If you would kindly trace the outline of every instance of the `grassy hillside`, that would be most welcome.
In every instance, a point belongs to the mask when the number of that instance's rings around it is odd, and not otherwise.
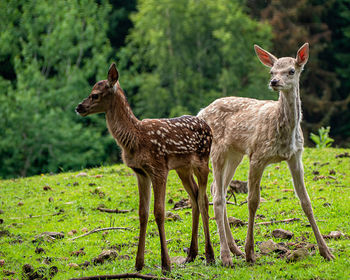
[[[21,272],[24,264],[30,264],[37,273],[46,275],[56,267],[58,272],[53,279],[62,279],[101,274],[112,274],[133,272],[138,239],[138,195],[136,179],[130,169],[121,164],[112,166],[86,170],[80,172],[55,175],[44,174],[29,178],[0,181],[0,279],[21,279]],[[258,246],[263,241],[288,242],[291,249],[310,243],[315,244],[315,239],[292,188],[291,179],[286,163],[275,164],[268,167],[264,173],[261,196],[264,200],[258,210],[259,217],[255,222],[300,218],[300,221],[286,224],[260,225],[255,230],[256,251],[258,255],[257,263],[253,267],[240,258],[234,258],[234,268],[223,268],[219,256],[220,249],[215,220],[210,220],[211,235],[217,260],[216,265],[206,266],[204,259],[204,239],[202,227],[200,230],[199,248],[200,254],[194,263],[183,265],[174,265],[170,277],[180,279],[348,279],[350,272],[350,157],[335,157],[350,150],[338,149],[305,149],[304,156],[305,179],[318,224],[323,234],[328,234],[332,231],[341,231],[346,236],[326,241],[337,258],[331,262],[325,262],[316,249],[315,255],[310,244],[309,255],[300,261],[290,262],[277,253],[262,255]],[[174,171],[169,174],[167,189],[166,210],[179,215],[181,220],[168,218],[165,223],[170,257],[185,256],[183,249],[190,246],[191,226],[191,209],[173,210],[174,203],[188,197]],[[160,249],[157,226],[151,213],[147,231],[147,235],[144,274],[161,275],[160,262]],[[236,194],[238,205],[228,205],[228,214],[247,223],[248,215],[246,200],[248,194]],[[106,261],[102,264],[94,264],[93,260],[105,249],[115,249],[119,255],[112,261]],[[271,232],[278,227],[294,232],[294,237],[289,241],[273,238]],[[131,230],[114,230],[98,232],[72,241],[71,239],[99,227],[126,227]],[[239,246],[243,249],[247,227],[231,228]],[[234,179],[246,180],[248,172],[248,161],[246,158],[238,169]],[[42,232],[64,232],[64,238],[54,240],[48,237],[35,237]],[[101,212],[95,209],[100,206],[111,209],[133,210],[131,212],[118,214]],[[210,205],[210,217],[214,216],[213,207]],[[212,173],[208,182],[212,183]],[[208,187],[209,200],[212,200]]]

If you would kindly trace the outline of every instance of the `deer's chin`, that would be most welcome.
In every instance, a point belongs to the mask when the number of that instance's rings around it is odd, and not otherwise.
[[[80,116],[85,117],[89,115],[89,113],[88,112],[84,112],[82,113],[78,113]]]

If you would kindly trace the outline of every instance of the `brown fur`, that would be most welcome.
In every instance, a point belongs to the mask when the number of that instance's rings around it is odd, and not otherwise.
[[[254,262],[254,241],[253,232],[255,215],[260,201],[260,180],[266,166],[272,163],[283,161],[287,161],[293,178],[294,187],[299,198],[303,209],[312,227],[322,256],[329,260],[333,258],[316,224],[311,205],[303,180],[303,166],[301,157],[303,149],[303,136],[300,125],[301,119],[301,104],[299,90],[299,80],[300,74],[308,58],[308,43],[299,49],[297,58],[285,57],[279,59],[257,46],[255,48],[257,54],[262,63],[271,68],[271,76],[270,87],[279,93],[279,101],[271,101],[237,97],[225,97],[217,100],[199,112],[198,116],[206,121],[213,131],[213,141],[211,155],[213,165],[214,181],[212,188],[215,216],[217,223],[221,249],[221,258],[225,266],[233,266],[230,251],[238,256],[243,254],[234,241],[227,218],[226,207],[226,197],[227,187],[244,155],[248,155],[250,162],[250,168],[248,180],[249,195],[248,200],[249,216],[248,229],[245,250],[247,261]]]
[[[189,252],[186,261],[193,261],[198,253],[198,233],[199,213],[201,214],[204,228],[206,248],[206,258],[208,263],[214,262],[214,254],[210,240],[209,229],[208,202],[206,191],[207,179],[209,171],[208,165],[212,136],[210,127],[202,120],[193,116],[186,116],[170,119],[147,119],[140,121],[134,115],[118,82],[118,73],[114,63],[112,64],[108,74],[108,80],[104,80],[95,84],[89,97],[79,104],[76,110],[80,115],[85,116],[95,113],[105,112],[109,131],[121,148],[123,161],[127,166],[133,169],[137,177],[139,190],[139,206],[140,228],[139,244],[136,259],[136,269],[141,270],[144,264],[145,237],[149,211],[151,188],[151,183],[154,191],[154,213],[160,236],[162,267],[163,271],[170,271],[170,260],[167,249],[164,226],[165,202],[165,196],[166,182],[169,170],[175,169],[191,199],[192,209],[192,238]],[[198,186],[194,179],[193,174],[198,178]]]

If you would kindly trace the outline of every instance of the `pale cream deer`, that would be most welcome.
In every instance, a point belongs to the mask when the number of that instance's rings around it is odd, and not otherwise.
[[[108,79],[97,82],[94,86],[90,95],[77,106],[76,110],[82,117],[95,113],[105,113],[108,129],[111,134],[122,149],[122,156],[124,163],[134,171],[137,177],[139,192],[139,208],[140,228],[139,241],[135,268],[140,271],[144,265],[145,238],[150,205],[151,185],[153,186],[154,198],[154,213],[159,232],[161,248],[162,271],[170,271],[170,260],[167,248],[164,226],[166,183],[169,170],[175,169],[191,199],[192,211],[192,239],[186,262],[192,261],[196,258],[198,251],[198,235],[199,213],[202,217],[205,239],[205,253],[207,264],[215,261],[213,249],[210,240],[209,230],[208,199],[206,193],[207,179],[209,171],[208,165],[212,136],[210,127],[201,119],[191,116],[186,116],[170,119],[150,119],[138,120],[133,113],[118,82],[118,73],[115,64],[111,64],[108,74]],[[194,179],[193,174],[198,178],[198,186]]]
[[[217,224],[221,247],[220,251],[222,261],[225,266],[233,266],[232,258],[229,251],[236,255],[242,255],[241,250],[236,245],[229,227],[226,208],[226,196],[227,188],[234,174],[244,155],[249,156],[250,166],[248,180],[248,187],[249,191],[248,202],[249,215],[247,236],[245,246],[245,256],[247,261],[255,262],[254,249],[254,238],[253,233],[255,216],[260,200],[260,182],[265,167],[270,164],[282,161],[287,161],[293,179],[293,183],[296,193],[300,200],[302,208],[310,223],[316,238],[320,253],[325,259],[330,260],[334,258],[326,244],[319,230],[314,217],[309,196],[305,188],[302,158],[303,144],[303,136],[300,125],[302,117],[299,84],[300,75],[309,57],[309,46],[307,42],[298,50],[296,58],[286,57],[278,59],[255,44],[255,51],[261,62],[270,68],[271,77],[270,86],[274,91],[279,92],[279,101],[267,101],[237,97],[229,97],[218,99],[199,112],[198,116],[206,121],[212,129],[213,137],[211,156],[213,166],[214,178],[212,189],[215,216]]]

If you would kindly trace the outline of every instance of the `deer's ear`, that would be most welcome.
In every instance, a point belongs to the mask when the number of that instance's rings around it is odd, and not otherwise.
[[[119,75],[115,63],[112,63],[109,69],[108,74],[108,82],[110,87],[113,87],[118,80]]]
[[[278,60],[277,59],[275,56],[268,52],[263,49],[257,45],[254,45],[254,47],[256,54],[261,62],[266,66],[271,67],[273,67],[274,63]]]
[[[309,56],[309,45],[310,44],[306,43],[298,50],[296,59],[299,66],[303,66],[307,63]]]

